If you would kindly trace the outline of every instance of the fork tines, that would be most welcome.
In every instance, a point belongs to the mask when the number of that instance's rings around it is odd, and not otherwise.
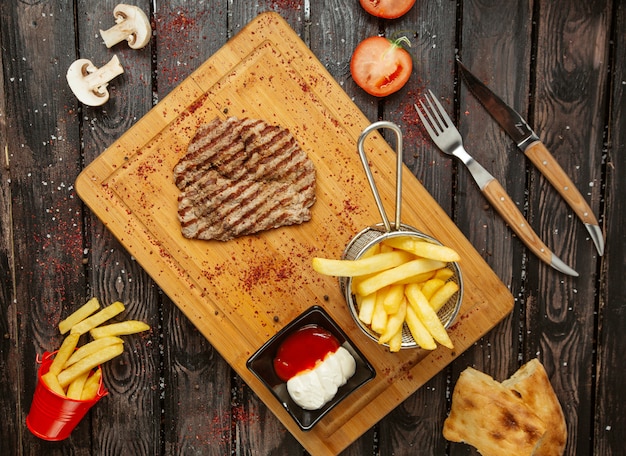
[[[423,94],[423,100],[419,100],[419,108],[416,103],[414,106],[424,126],[431,137],[439,136],[444,130],[452,125],[452,121],[441,104],[431,90],[429,89],[427,94]]]

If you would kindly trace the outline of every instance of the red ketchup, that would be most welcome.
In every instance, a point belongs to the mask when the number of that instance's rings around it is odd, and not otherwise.
[[[318,362],[322,361],[328,353],[334,353],[340,346],[339,341],[328,331],[316,325],[308,325],[298,330],[287,338],[281,345],[274,360],[274,368],[277,374],[283,381],[287,381],[299,373],[314,368]]]

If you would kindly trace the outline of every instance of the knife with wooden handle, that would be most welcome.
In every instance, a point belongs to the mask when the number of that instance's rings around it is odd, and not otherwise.
[[[545,146],[523,118],[496,95],[464,66],[458,58],[457,60],[461,75],[470,90],[473,94],[496,121],[513,139],[517,145],[554,187],[584,224],[600,256],[604,251],[604,237],[597,220],[588,204],[571,180]]]

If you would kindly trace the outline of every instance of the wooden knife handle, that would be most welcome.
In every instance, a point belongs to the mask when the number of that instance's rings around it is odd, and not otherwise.
[[[506,192],[500,183],[494,179],[487,184],[482,190],[483,193],[492,205],[525,245],[537,256],[543,261],[550,265],[552,261],[552,252],[543,242],[534,231],[517,206]]]
[[[585,224],[598,225],[598,222],[586,201],[565,172],[544,145],[541,141],[536,141],[526,148],[525,154],[555,188],[576,214]]]

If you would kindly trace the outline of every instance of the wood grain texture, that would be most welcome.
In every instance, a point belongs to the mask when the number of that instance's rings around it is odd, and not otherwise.
[[[414,107],[424,91],[429,89],[436,93],[449,93],[454,86],[454,66],[449,54],[456,40],[457,13],[455,4],[451,2],[417,2],[402,20],[383,22],[385,36],[390,37],[405,35],[411,40],[409,51],[413,57],[414,75],[401,91],[378,102],[385,120],[396,122],[403,131],[404,150],[403,159],[407,166],[449,216],[453,216],[454,163],[436,148],[422,127]],[[427,383],[379,423],[379,440],[382,448],[390,448],[395,455],[426,454],[445,454],[446,444],[440,437],[440,430],[448,408],[447,397],[441,393],[447,389],[449,371],[445,370]],[[423,17],[430,17],[429,21],[424,21]],[[434,236],[438,233],[428,233]]]
[[[76,159],[77,123],[63,102],[68,92],[59,82],[64,80],[64,68],[70,63],[64,49],[73,49],[73,19],[61,13],[66,5],[10,3],[2,5],[2,44],[14,50],[16,58],[3,59],[4,82],[7,125],[5,140],[9,156],[11,203],[11,218],[9,226],[13,234],[14,260],[10,270],[15,272],[15,294],[9,302],[8,316],[13,315],[11,342],[12,367],[13,397],[20,406],[11,414],[9,430],[17,441],[16,452],[46,453],[43,443],[29,433],[23,425],[36,383],[36,354],[56,350],[61,340],[56,325],[67,307],[82,300],[86,282],[82,264],[82,206],[73,191],[73,183],[81,165]],[[89,444],[89,429],[83,427],[77,430],[77,436],[82,436],[76,443],[66,442],[64,446],[79,454],[84,453]],[[55,35],[54,31],[59,28],[69,30],[69,34]],[[47,65],[39,64],[43,58]]]
[[[90,163],[259,13],[272,10],[281,14],[370,121],[383,118],[399,122],[405,135],[405,163],[515,296],[515,311],[469,350],[366,431],[341,455],[432,454],[477,454],[469,446],[447,443],[440,433],[458,373],[470,364],[502,381],[524,361],[539,356],[565,409],[570,434],[566,454],[622,454],[626,427],[621,363],[624,340],[624,207],[624,88],[626,61],[626,14],[623,2],[567,0],[561,2],[419,1],[405,17],[387,22],[367,15],[357,3],[337,0],[264,0],[140,1],[156,30],[147,49],[135,52],[122,45],[106,50],[97,30],[112,25],[114,1],[0,2],[0,259],[0,413],[0,453],[20,455],[191,454],[308,454],[281,422],[114,237],[77,198],[72,184],[79,171]],[[36,380],[35,355],[57,347],[61,339],[54,327],[60,318],[91,295],[126,301],[129,315],[149,320],[153,332],[130,341],[131,353],[106,368],[112,392],[90,413],[66,442],[52,443],[36,439],[24,426]],[[409,108],[413,100],[426,88],[432,89],[456,117],[467,147],[500,180],[549,247],[584,276],[572,282],[531,256],[454,161],[442,156],[423,132]],[[482,80],[529,120],[595,212],[607,236],[606,255],[599,259],[585,229],[542,176],[518,150],[456,78],[453,56],[458,55]],[[348,70],[352,50],[365,36],[409,31],[415,72],[404,90],[386,99],[371,98],[355,85]],[[103,63],[115,52],[127,71],[111,84],[112,100],[97,110],[79,105],[65,82],[65,70],[78,55]],[[368,188],[358,193],[359,201],[370,201]]]
[[[75,184],[81,197],[169,295],[305,447],[321,454],[341,450],[443,367],[506,315],[512,309],[512,298],[467,241],[415,179],[403,179],[403,187],[416,198],[407,201],[404,222],[438,234],[438,240],[457,250],[464,260],[463,270],[466,289],[458,320],[449,332],[455,341],[455,351],[422,353],[409,350],[390,357],[382,355],[378,347],[362,343],[363,334],[356,329],[333,278],[309,276],[311,254],[338,257],[354,233],[374,220],[372,205],[353,200],[356,210],[347,211],[335,202],[340,194],[353,199],[366,185],[361,163],[354,152],[356,138],[368,122],[279,15],[267,14],[257,17],[172,93],[85,169]],[[205,243],[183,239],[175,215],[176,190],[170,175],[196,127],[227,111],[228,115],[270,118],[290,129],[317,167],[317,201],[311,222],[225,243]],[[289,321],[323,297],[329,297],[323,305],[380,373],[362,389],[360,398],[350,395],[312,429],[303,434],[265,387],[245,368],[245,360]],[[395,193],[394,163],[387,159],[394,153],[378,134],[365,142],[374,171],[381,177],[378,187],[384,201],[393,201]],[[276,302],[289,303],[275,319]],[[491,284],[481,289],[473,284],[477,281]],[[233,258],[250,258],[246,263],[233,262]]]
[[[305,42],[318,57],[320,61],[338,83],[358,104],[366,117],[373,121],[378,120],[379,110],[379,101],[363,92],[353,81],[350,71],[350,62],[352,51],[362,39],[378,33],[379,25],[376,19],[363,13],[361,6],[356,2],[344,2],[337,0],[332,0],[321,2],[311,2],[311,11],[308,20],[309,25],[306,29]],[[365,454],[375,447],[375,440],[379,434],[377,425],[372,428],[341,453],[347,456]],[[366,193],[362,198],[370,198]],[[346,26],[347,22],[352,26]]]
[[[626,104],[626,8],[623,3],[617,2],[614,6],[614,18],[612,25],[613,57],[611,67],[610,78],[612,82],[609,133],[609,143],[606,160],[606,175],[607,189],[604,210],[607,242],[612,246],[608,256],[603,258],[602,272],[605,277],[600,290],[600,298],[596,382],[593,454],[617,455],[623,452],[623,440],[621,436],[626,428],[626,416],[623,412],[623,405],[626,401],[623,378],[615,367],[623,362],[623,345],[621,341],[626,325],[626,286],[623,276],[626,254],[626,237],[620,215],[626,213],[625,201],[623,196],[626,192],[626,113],[623,108]]]
[[[563,406],[568,427],[567,455],[591,452],[586,430],[591,424],[592,394],[594,324],[598,304],[595,286],[599,259],[585,229],[546,181],[531,170],[532,175],[530,209],[541,227],[539,233],[561,258],[577,269],[581,276],[575,280],[565,279],[557,285],[545,268],[538,268],[529,278],[531,285],[525,324],[531,330],[527,336],[526,357],[539,356],[543,361]],[[596,213],[599,207],[597,182],[601,179],[603,132],[599,125],[605,125],[607,78],[606,66],[609,42],[609,2],[573,2],[566,12],[553,5],[541,4],[537,34],[537,76],[535,86],[534,122],[536,131],[555,158],[566,171]],[[603,120],[598,121],[591,117],[593,112]]]
[[[24,384],[22,378],[24,371],[21,361],[15,362],[18,358],[17,349],[18,338],[20,335],[14,289],[15,265],[13,254],[13,226],[10,164],[8,150],[9,145],[8,140],[11,122],[7,120],[8,113],[6,95],[6,90],[1,90],[0,95],[0,112],[2,120],[0,124],[0,178],[2,183],[0,189],[0,269],[3,273],[0,282],[0,371],[5,379],[0,384],[0,414],[5,417],[4,423],[0,430],[0,445],[4,448],[21,448],[21,424],[18,417],[22,415],[21,399],[19,391],[19,385]],[[4,33],[7,29],[5,25],[8,21],[3,20],[0,29],[0,47],[3,47],[10,37]],[[5,54],[0,52],[0,67],[6,68],[4,62]],[[4,72],[0,72],[0,87],[5,87]]]
[[[484,82],[504,100],[525,116],[527,109],[527,96],[529,85],[529,76],[520,69],[528,67],[530,60],[532,12],[526,4],[515,4],[516,11],[511,12],[512,2],[505,9],[495,2],[476,1],[464,4],[462,16],[461,60]],[[459,128],[468,152],[501,182],[507,192],[523,211],[525,194],[521,190],[525,186],[524,159],[510,139],[490,117],[459,79],[458,88],[460,95],[458,116]],[[459,224],[467,229],[468,236],[495,269],[504,270],[501,279],[507,283],[511,275],[516,275],[522,264],[522,250],[517,240],[513,240],[510,230],[488,205],[469,175],[465,170],[459,170],[458,177],[463,199],[457,202]],[[450,113],[455,107],[451,102],[451,92],[440,94],[448,103]]]
[[[230,453],[233,446],[233,423],[236,419],[231,408],[231,368],[166,295],[161,295],[164,358],[161,365],[162,379],[164,445],[166,454],[193,455],[218,455]],[[155,73],[164,76],[153,80],[157,100],[163,98],[195,70],[198,65],[212,55],[219,47],[219,43],[227,38],[229,32],[227,26],[227,8],[224,2],[208,2],[200,8],[194,7],[183,1],[160,2],[154,14],[155,36],[154,47]],[[188,391],[180,396],[177,391]]]
[[[493,331],[485,336],[452,367],[451,382],[455,383],[459,373],[469,366],[485,372],[499,380],[506,378],[519,367],[518,353],[522,345],[517,335],[521,330],[520,317],[523,313],[524,270],[527,257],[524,246],[483,197],[467,172],[459,168],[456,187],[455,221],[511,291],[517,301],[514,311]],[[503,99],[524,116],[528,112],[527,97],[530,81],[529,69],[532,45],[532,9],[528,3],[514,2],[499,3],[488,1],[464,2],[461,14],[460,58],[466,66]],[[510,139],[490,117],[462,83],[458,80],[458,125],[467,150],[501,183],[518,207],[524,212],[526,179],[524,159]],[[451,443],[450,454],[466,454],[468,446]],[[449,102],[449,112],[453,112],[452,91],[439,95]],[[472,448],[469,454],[478,454]]]
[[[350,71],[350,61],[353,49],[365,38],[379,33],[379,24],[376,18],[363,13],[362,9],[357,2],[344,2],[337,0],[331,0],[324,2],[311,2],[311,15],[309,33],[310,42],[306,43],[316,55],[321,57],[320,61],[338,83],[352,98],[359,106],[364,115],[373,122],[379,119],[379,100],[368,95],[354,83]],[[351,24],[348,28],[345,23]]]
[[[321,63],[337,82],[352,98],[359,106],[364,115],[373,122],[379,119],[379,100],[369,96],[356,85],[352,78],[350,70],[350,62],[352,51],[363,38],[379,33],[379,24],[377,20],[369,15],[363,13],[361,6],[356,2],[344,2],[337,0],[331,0],[322,2],[310,2],[310,15],[306,19],[304,41],[319,59]],[[376,447],[375,439],[379,436],[379,426],[375,425],[341,453],[345,456],[357,456],[368,453],[371,449]],[[365,194],[361,198],[368,199],[371,195]]]
[[[302,450],[300,445],[289,433],[265,404],[256,397],[248,385],[236,376],[233,385],[233,390],[237,392],[233,399],[234,445],[238,448],[247,448],[248,454],[296,454]],[[309,12],[305,11],[305,2],[301,0],[278,1],[270,0],[262,0],[258,2],[248,2],[244,0],[233,1],[229,11],[230,18],[229,37],[233,37],[239,32],[251,21],[262,12],[280,10],[281,16],[285,19],[300,38],[305,38]]]
[[[553,186],[584,224],[598,225],[598,222],[592,210],[584,198],[554,158],[541,142],[538,141],[528,146],[524,153],[542,174]]]
[[[161,359],[158,350],[159,334],[152,332],[126,339],[124,354],[103,366],[104,381],[110,393],[92,413],[93,445],[94,451],[100,454],[152,454],[160,450],[160,398],[154,394],[155,386],[159,384]],[[108,29],[115,24],[113,10],[117,3],[112,1],[97,2],[81,1],[77,3],[78,46],[76,57],[89,58],[97,68],[109,61],[113,55],[117,55],[125,72],[109,83],[110,100],[103,106],[95,108],[83,106],[72,100],[81,120],[80,131],[85,164],[89,163],[152,107],[151,66],[151,46],[134,51],[124,41],[107,50],[98,31]],[[140,319],[156,329],[160,326],[160,296],[151,279],[99,221],[87,214],[88,226],[87,231],[86,259],[91,295],[98,297],[103,306],[119,300],[126,306],[126,311],[115,319]],[[149,2],[135,2],[142,10],[149,11]]]

